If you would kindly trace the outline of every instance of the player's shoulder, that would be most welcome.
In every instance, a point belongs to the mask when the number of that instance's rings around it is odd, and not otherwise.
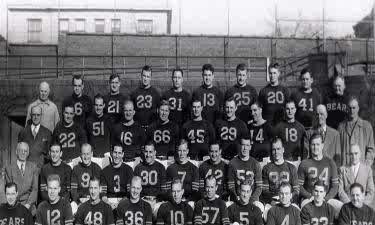
[[[118,204],[118,207],[116,208],[121,209],[127,209],[131,203],[129,199],[125,197],[123,199],[122,198]]]
[[[189,160],[186,164],[186,166],[194,170],[197,170],[198,168],[198,166],[193,163]]]
[[[152,212],[152,208],[149,202],[146,201],[142,199],[140,199],[141,203],[144,207],[146,212],[149,211],[147,212]]]
[[[61,162],[60,166],[65,170],[63,171],[67,171],[71,172],[72,170],[72,169],[67,163],[63,162]]]
[[[50,204],[48,200],[46,200],[42,201],[39,205],[38,204],[37,211],[43,211],[47,209],[48,207],[49,209]]]
[[[91,162],[93,168],[98,171],[98,170],[101,171],[102,170],[100,166],[95,162]]]
[[[86,102],[92,102],[91,96],[90,98],[88,95],[82,95],[82,99]]]

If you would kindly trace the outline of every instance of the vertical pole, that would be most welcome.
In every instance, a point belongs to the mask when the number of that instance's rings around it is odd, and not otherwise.
[[[322,14],[323,12],[322,19],[322,29],[323,45],[323,54],[325,51],[325,44],[326,46],[325,41],[326,43],[325,36],[325,0],[323,0],[323,10]]]
[[[176,66],[179,66],[180,62],[178,60],[178,47],[180,45],[176,42],[178,42],[177,34],[175,37],[175,54]]]
[[[111,58],[112,70],[112,74],[113,74],[115,73],[114,68],[114,36],[112,32],[111,37],[111,48],[112,46],[111,51]]]
[[[124,56],[123,58],[123,72],[124,78],[126,75],[126,60]]]
[[[42,78],[43,75],[43,58],[41,55],[40,60],[40,74]]]
[[[82,74],[84,77],[85,73],[85,58],[83,55],[82,60]]]

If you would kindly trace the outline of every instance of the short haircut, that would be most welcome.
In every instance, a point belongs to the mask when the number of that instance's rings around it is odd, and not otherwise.
[[[43,112],[43,111],[40,105],[34,105],[33,107],[32,105],[30,112],[30,116],[31,116],[33,111],[35,108],[39,108],[42,116]]]
[[[118,144],[113,145],[112,149],[112,153],[114,151],[115,147],[121,148],[122,152],[124,152],[124,150],[121,144],[117,143]]]
[[[250,179],[246,177],[245,179],[240,180],[240,187],[245,185],[249,185],[252,190],[253,181]]]
[[[82,85],[84,82],[84,80],[82,75],[73,75],[72,80],[72,85],[74,85],[74,80],[82,80]]]
[[[322,142],[323,140],[323,138],[321,134],[319,133],[312,133],[314,134],[310,137],[309,142],[309,144],[311,144],[313,140],[318,139],[320,138]]]
[[[104,104],[104,97],[99,93],[94,96],[94,101],[97,99],[102,99]]]
[[[152,70],[151,66],[147,65],[145,65],[142,67],[141,74],[145,71],[148,71],[152,72]]]
[[[276,62],[269,65],[269,70],[273,68],[278,70],[279,68],[279,63]]]
[[[109,78],[109,80],[110,82],[115,79],[118,78],[120,81],[120,76],[117,74],[111,74]]]
[[[142,184],[142,178],[139,176],[133,176],[131,180],[130,185],[131,185],[135,182],[140,182],[138,183]]]
[[[236,106],[236,101],[234,97],[232,96],[230,97],[225,100],[225,105],[228,101],[229,102],[233,101],[235,104]]]
[[[128,104],[132,104],[134,108],[134,102],[130,99],[126,99],[123,104],[123,107]]]
[[[62,147],[60,143],[58,142],[53,142],[50,146],[49,150],[51,151],[52,147],[55,146],[59,147],[60,152],[62,148]]]
[[[143,149],[146,150],[146,146],[152,146],[154,151],[156,151],[154,142],[150,140],[151,141],[147,141]]]
[[[211,149],[211,147],[215,145],[219,146],[220,151],[221,149],[221,147],[219,143],[218,142],[214,142],[210,144],[209,152]]]
[[[247,68],[246,64],[242,63],[241,63],[237,65],[236,68],[236,73],[237,75],[238,71],[241,71],[246,70],[247,72]]]
[[[48,176],[47,181],[47,186],[49,182],[56,181],[59,183],[59,187],[61,184],[60,176],[57,174],[52,174]]]
[[[201,106],[203,105],[202,101],[200,99],[196,98],[192,100],[194,101],[191,102],[191,105],[193,105],[193,103],[198,102],[202,105]]]
[[[258,108],[263,108],[262,103],[258,101],[253,102],[250,106],[251,107],[252,105],[256,105]]]
[[[352,101],[356,101],[359,107],[359,100],[356,96],[352,95],[350,96],[349,97],[347,103],[348,104],[352,102]]]
[[[288,187],[290,191],[292,191],[292,187],[290,183],[288,182],[282,182],[279,187],[279,189],[280,191],[282,187],[283,188]]]
[[[72,108],[74,112],[74,106],[72,104],[68,104],[64,106],[63,109],[63,113],[64,113],[66,108]]]
[[[88,148],[92,151],[90,152],[93,152],[92,147],[89,143],[83,143],[81,146],[81,151],[82,153],[82,149],[85,147],[90,147]]]
[[[204,71],[207,70],[212,72],[213,74],[214,72],[214,66],[213,68],[212,64],[204,64],[202,67],[202,75]]]
[[[344,83],[345,85],[345,77],[341,75],[336,75],[338,76],[334,76],[332,82],[332,84],[338,80],[341,79]]]
[[[175,72],[181,72],[182,78],[183,76],[183,70],[179,67],[177,67],[173,69],[172,72],[172,78],[174,76]]]
[[[284,144],[282,138],[278,137],[280,136],[274,136],[276,137],[272,138],[271,143],[271,148],[272,146],[273,145],[278,142],[280,142],[283,147]]]
[[[356,188],[360,188],[360,190],[363,194],[364,192],[364,187],[359,183],[356,182],[354,183],[350,186],[350,191],[351,193],[353,189]]]
[[[94,182],[98,182],[98,183],[100,187],[100,179],[98,177],[94,176],[90,178],[89,183]]]
[[[25,145],[29,151],[30,149],[28,143],[26,142],[20,141],[22,142],[18,142],[16,148],[17,150],[21,145]]]
[[[302,69],[300,73],[300,79],[302,79],[302,76],[307,73],[309,73],[311,78],[313,78],[313,76],[311,72],[309,67],[306,67]]]
[[[4,191],[6,194],[6,190],[9,188],[14,187],[17,193],[18,191],[18,187],[16,183],[12,181],[10,182],[8,182],[5,184]]]
[[[215,176],[211,174],[212,175],[207,176],[205,179],[205,186],[206,186],[208,181],[210,181],[214,180],[215,181],[215,185],[217,185],[217,180]]]
[[[178,143],[177,149],[182,145],[187,145],[188,147],[188,141],[185,139],[180,139]]]
[[[159,108],[161,108],[163,106],[168,106],[168,109],[170,105],[168,100],[164,99],[160,101]]]
[[[319,186],[319,187],[323,187],[325,192],[327,192],[327,186],[323,183],[325,182],[321,180],[317,180],[314,184],[314,187]]]
[[[287,99],[287,101],[285,101],[285,106],[288,104],[294,104],[295,108],[297,105],[295,101],[291,99]]]
[[[246,134],[242,136],[240,140],[240,141],[244,140],[252,142],[251,141],[251,139],[250,134]]]
[[[180,184],[183,190],[183,183],[181,179],[175,178],[177,179],[173,179],[172,182],[171,187],[176,184]]]

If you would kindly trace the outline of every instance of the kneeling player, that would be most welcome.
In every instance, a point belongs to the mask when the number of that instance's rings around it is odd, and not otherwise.
[[[76,214],[75,221],[75,225],[83,225],[99,224],[114,225],[114,221],[111,206],[103,202],[100,198],[100,180],[96,177],[92,177],[89,182],[89,186],[90,200],[80,205]]]

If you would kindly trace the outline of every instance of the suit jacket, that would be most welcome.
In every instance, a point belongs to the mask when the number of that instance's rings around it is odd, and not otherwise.
[[[40,168],[43,166],[47,157],[48,150],[50,143],[52,139],[52,134],[50,130],[49,130],[45,127],[41,125],[35,138],[32,134],[31,125],[27,125],[23,130],[21,130],[18,136],[18,142],[24,142],[28,143],[29,147],[29,155],[28,160],[34,162]]]
[[[38,187],[38,181],[39,169],[34,162],[26,161],[24,174],[23,177],[21,171],[18,166],[15,160],[10,165],[5,166],[5,178],[6,182],[12,182],[12,181],[16,183],[18,188],[18,196],[19,200],[23,205],[28,204],[32,205],[36,203],[37,199]]]
[[[364,201],[367,205],[371,205],[372,202],[374,197],[374,186],[372,168],[367,165],[361,162],[358,171],[357,175],[355,178],[350,166],[341,167],[340,169],[339,180],[339,188],[338,195],[340,200],[345,203],[350,202],[350,198],[348,197],[350,194],[350,185],[356,182],[356,183],[360,183],[364,188],[365,192],[365,201]]]

